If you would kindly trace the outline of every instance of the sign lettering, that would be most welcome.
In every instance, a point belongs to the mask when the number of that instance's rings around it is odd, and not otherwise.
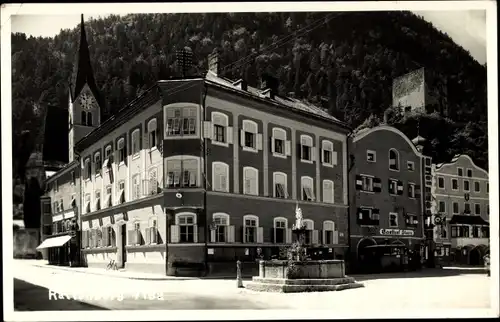
[[[412,230],[394,229],[380,229],[380,234],[383,235],[387,235],[396,236],[394,235],[401,236],[412,236],[414,235],[414,231]]]

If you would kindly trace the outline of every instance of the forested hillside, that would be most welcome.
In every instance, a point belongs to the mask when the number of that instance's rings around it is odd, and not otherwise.
[[[455,153],[470,154],[478,165],[487,168],[487,129],[486,68],[473,60],[467,51],[457,45],[447,36],[436,30],[431,24],[408,12],[310,13],[295,13],[139,14],[109,17],[85,22],[96,80],[106,98],[102,119],[107,119],[136,95],[159,79],[165,79],[176,75],[175,50],[188,46],[194,53],[193,74],[201,74],[206,70],[208,54],[218,47],[224,69],[223,76],[233,79],[245,78],[252,87],[258,85],[260,75],[265,71],[279,77],[281,95],[293,95],[322,105],[333,114],[355,127],[378,123],[392,103],[392,79],[417,68],[425,67],[426,75],[435,82],[447,83],[447,102],[451,117],[445,118],[437,114],[429,115],[391,116],[390,121],[412,138],[416,136],[418,122],[421,135],[428,139],[427,151],[439,162],[450,160]],[[13,138],[15,162],[19,160],[24,145],[29,151],[31,138],[21,145],[21,131],[29,129],[33,134],[40,120],[36,113],[35,102],[68,108],[68,84],[71,79],[80,30],[76,27],[72,30],[63,30],[54,38],[28,38],[23,34],[12,34],[13,99]]]

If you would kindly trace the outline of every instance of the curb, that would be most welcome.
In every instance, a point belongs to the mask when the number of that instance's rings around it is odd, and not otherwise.
[[[132,280],[149,280],[153,281],[164,280],[199,280],[199,278],[194,278],[172,277],[147,277],[129,276],[125,276],[115,275],[97,272],[89,272],[58,267],[59,266],[52,266],[40,265],[36,264],[31,266],[50,269],[67,271],[79,273],[83,274],[87,274],[105,276],[111,277],[131,279]]]

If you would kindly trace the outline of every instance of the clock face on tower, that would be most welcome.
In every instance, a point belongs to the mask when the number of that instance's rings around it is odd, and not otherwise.
[[[94,99],[91,94],[86,93],[82,93],[82,94],[80,97],[80,104],[83,109],[89,109],[93,108]]]

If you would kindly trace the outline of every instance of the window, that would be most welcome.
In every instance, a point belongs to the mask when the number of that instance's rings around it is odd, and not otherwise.
[[[396,213],[389,213],[389,227],[398,227],[398,214]]]
[[[59,202],[59,205],[60,211],[64,211],[63,201],[62,197]]]
[[[473,226],[472,229],[472,237],[475,238],[479,238],[480,232],[480,227],[478,226]]]
[[[311,201],[315,200],[314,191],[314,182],[312,178],[310,177],[302,177],[301,180],[302,196],[302,200]]]
[[[158,177],[157,168],[155,167],[149,170],[149,187],[148,191],[149,195],[157,194],[158,192]]]
[[[322,143],[322,161],[323,165],[329,165],[331,166],[337,164],[337,159],[336,161],[337,156],[336,153],[333,148],[333,143],[329,141],[323,140]]]
[[[410,171],[414,171],[415,169],[415,165],[413,161],[407,161],[407,170]]]
[[[480,183],[476,181],[475,183],[474,181],[474,191],[476,192],[480,192]]]
[[[179,241],[182,243],[187,243],[194,242],[195,238],[194,239],[195,231],[195,226],[196,224],[195,215],[182,215],[178,214],[177,220],[179,227]]]
[[[414,226],[418,225],[418,217],[416,215],[410,214],[408,213],[407,215],[406,222],[408,226]]]
[[[86,194],[85,197],[85,211],[86,213],[90,213],[91,211],[91,204],[90,206],[91,200],[91,196],[90,194]]]
[[[439,201],[439,212],[441,213],[445,213],[446,211],[446,203],[443,201]]]
[[[334,203],[334,182],[330,180],[323,180],[323,202],[326,203]]]
[[[281,156],[284,156],[288,154],[286,150],[287,141],[286,140],[286,131],[282,129],[278,128],[273,128],[273,134],[271,140],[272,150],[273,154]]]
[[[142,239],[140,223],[139,222],[135,222],[134,225],[134,229],[135,241],[131,244],[140,245],[142,244]]]
[[[211,116],[213,127],[213,133],[212,137],[213,141],[220,143],[228,143],[228,137],[227,139],[228,129],[228,119],[227,115],[217,112],[212,112],[212,116]]]
[[[95,171],[96,175],[100,175],[102,170],[102,166],[101,155],[98,151],[94,156],[95,167]]]
[[[258,144],[257,140],[258,134],[258,128],[257,124],[253,121],[247,120],[243,120],[243,127],[241,135],[242,135],[242,146],[249,149],[256,150],[258,149]]]
[[[286,218],[278,217],[279,218],[274,218],[274,242],[278,244],[282,244],[288,242],[286,241],[287,237],[286,235],[287,233],[287,228],[288,228],[287,224],[287,220]]]
[[[244,167],[243,170],[244,184],[243,188],[243,192],[244,194],[257,195],[259,194],[258,187],[258,170],[254,168],[250,167]]]
[[[472,169],[467,169],[467,177],[471,178],[472,176]]]
[[[464,180],[464,191],[470,191],[470,187],[469,183],[470,184],[468,180]]]
[[[390,149],[389,152],[389,168],[390,170],[399,171],[399,153],[394,149]]]
[[[458,190],[458,179],[452,179],[452,190]]]
[[[461,177],[463,176],[463,168],[457,168],[457,175]]]
[[[101,205],[100,200],[101,193],[100,191],[96,191],[95,194],[95,202],[94,200],[95,204],[95,210],[99,210],[101,209]]]
[[[459,212],[459,206],[458,202],[453,202],[452,206],[453,208],[453,214],[458,214]]]
[[[151,220],[151,227],[149,228],[149,232],[148,232],[150,236],[149,241],[150,244],[157,244],[158,242],[158,232],[157,221],[158,220],[155,219]]]
[[[125,142],[123,138],[120,138],[117,145],[118,153],[118,162],[120,163],[125,162],[126,156],[126,149]]]
[[[137,129],[133,131],[131,135],[131,145],[132,153],[135,157],[136,156],[140,153],[140,142],[141,138],[140,135],[140,131],[141,130]]]
[[[258,230],[257,232],[258,226],[258,217],[251,215],[245,215],[243,219],[244,229],[244,243],[256,243],[258,239],[257,236]]]
[[[415,184],[413,183],[408,183],[408,197],[413,198],[417,197],[416,196],[415,189]]]
[[[458,237],[458,227],[456,226],[452,226],[451,229],[451,237],[454,238]]]
[[[397,194],[398,181],[396,180],[389,179],[389,193],[395,195]]]
[[[274,197],[277,198],[288,198],[287,187],[287,176],[285,173],[279,172],[274,172],[273,174],[274,188]]]
[[[140,186],[141,184],[140,177],[141,179],[140,174],[139,174],[132,176],[132,191],[133,197],[132,195],[132,200],[136,200],[140,198]]]
[[[110,185],[109,184],[106,188],[106,206],[108,207],[112,207],[113,203],[112,192],[112,186]]]
[[[212,188],[214,191],[229,192],[229,167],[230,166],[225,163],[219,162],[213,162],[212,165]]]
[[[90,180],[91,176],[91,161],[90,157],[86,159],[85,158],[84,167],[84,172],[85,178],[86,180]]]
[[[367,161],[370,162],[376,162],[376,152],[371,150],[367,150]]]
[[[213,221],[215,225],[215,238],[214,242],[227,242],[228,240],[227,236],[228,232],[229,220],[229,215],[225,214],[214,214],[213,217]]]
[[[443,189],[445,188],[445,181],[443,177],[438,177],[438,188]]]
[[[105,151],[105,159],[109,159],[112,153],[112,149],[111,145],[107,145],[109,146],[106,146]]]
[[[314,223],[312,220],[308,219],[304,219],[303,222],[306,230],[305,235],[305,244],[308,245],[314,244],[313,243],[313,237]]]
[[[464,205],[464,214],[469,214],[471,213],[470,204],[470,203],[465,202]]]
[[[166,107],[166,132],[167,136],[195,135],[197,126],[197,107]]]
[[[365,191],[373,192],[373,177],[363,176],[362,177],[362,190]]]
[[[156,118],[154,118],[149,121],[147,125],[148,136],[149,146],[150,149],[157,147],[157,122]]]
[[[481,230],[482,238],[489,238],[490,236],[489,231],[489,227],[483,227],[485,226],[481,227]]]
[[[125,201],[125,181],[120,181],[118,185],[119,186],[118,193],[118,199],[119,203],[124,203]]]
[[[313,141],[312,137],[304,135],[301,135],[300,140],[301,138],[301,160],[306,161],[313,161]]]
[[[338,242],[338,238],[335,238],[334,234],[335,232],[335,225],[333,221],[325,221],[323,224],[323,244],[329,245],[332,244],[337,244]]]
[[[184,158],[167,160],[167,188],[190,187],[198,187],[198,159],[191,157],[186,157]]]
[[[475,213],[476,215],[480,215],[481,213],[480,204],[477,204],[476,202],[475,207]]]
[[[92,126],[93,123],[92,114],[91,112],[83,111],[81,113],[81,124],[85,126]]]

